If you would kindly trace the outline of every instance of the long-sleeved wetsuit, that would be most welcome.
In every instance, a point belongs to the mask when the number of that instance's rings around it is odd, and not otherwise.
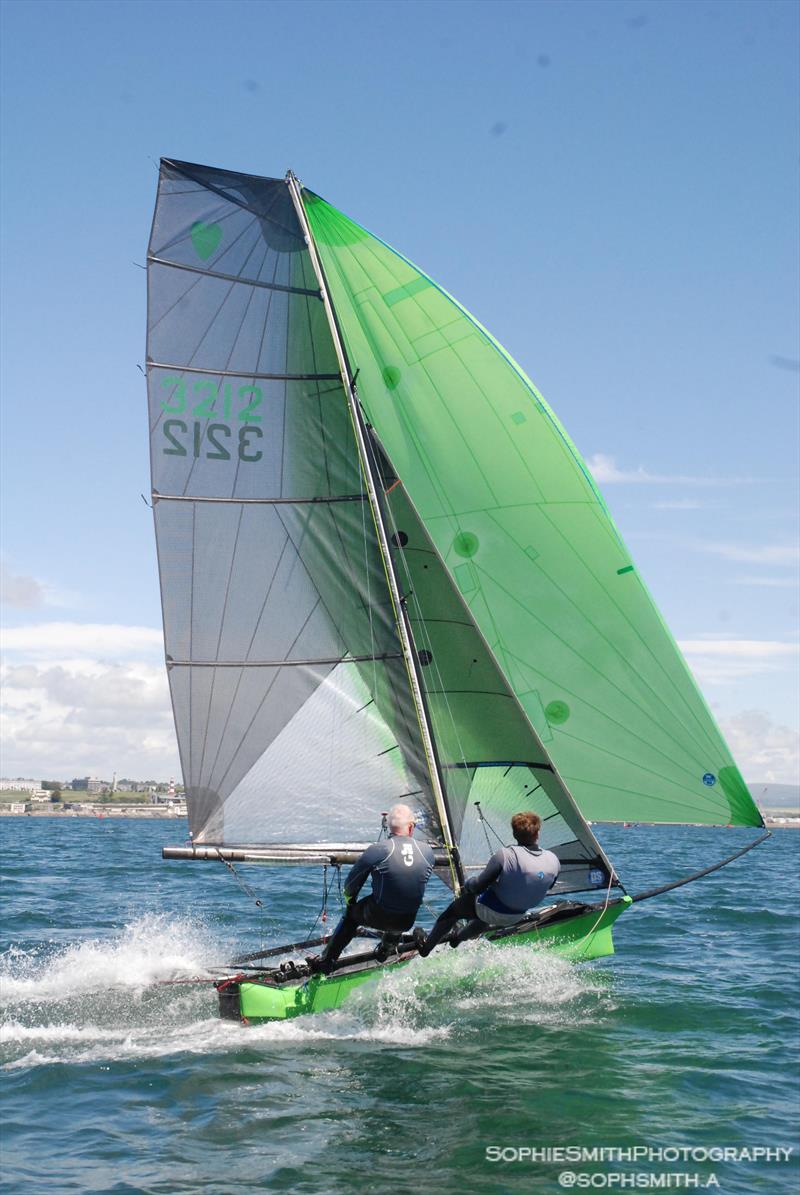
[[[482,872],[467,881],[461,894],[438,918],[420,953],[425,957],[451,931],[458,920],[469,919],[469,923],[456,936],[457,943],[476,936],[491,926],[512,925],[522,917],[527,910],[540,902],[558,878],[560,862],[554,853],[543,849],[517,845],[501,848],[493,854]]]
[[[364,851],[351,870],[344,885],[347,908],[321,958],[328,967],[336,960],[355,935],[359,925],[386,931],[383,940],[395,940],[414,923],[426,886],[434,865],[433,851],[427,844],[409,836],[394,835],[373,844]],[[369,875],[372,880],[372,892],[366,898],[355,900]]]

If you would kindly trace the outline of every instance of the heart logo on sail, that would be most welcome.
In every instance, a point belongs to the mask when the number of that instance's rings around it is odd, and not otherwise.
[[[191,230],[191,237],[194,248],[198,256],[205,261],[215,252],[222,238],[222,227],[218,224],[206,224],[201,221],[193,223]]]

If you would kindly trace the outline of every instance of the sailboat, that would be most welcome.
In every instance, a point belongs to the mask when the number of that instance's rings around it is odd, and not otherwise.
[[[560,857],[556,900],[507,930],[488,933],[499,948],[545,945],[571,959],[590,959],[613,953],[612,925],[634,902],[676,885],[631,897],[593,832],[595,821],[763,826],[762,818],[682,657],[620,538],[590,472],[550,407],[508,353],[456,300],[405,258],[299,182],[292,172],[277,180],[163,158],[148,253],[148,374],[152,491],[168,674],[190,823],[191,844],[164,848],[164,858],[341,869],[380,834],[381,816],[396,801],[411,805],[421,834],[435,849],[436,875],[456,893],[520,809],[542,817],[541,843]],[[290,943],[251,955],[218,981],[221,1014],[251,1023],[338,1007],[358,984],[414,957],[414,942],[406,937],[384,964],[368,949],[344,955],[330,976],[312,975],[293,959],[273,968],[264,961],[315,943]]]

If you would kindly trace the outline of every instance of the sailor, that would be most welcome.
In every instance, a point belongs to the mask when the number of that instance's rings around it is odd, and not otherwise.
[[[383,962],[400,939],[401,934],[412,927],[422,900],[425,888],[434,866],[434,854],[429,845],[414,838],[415,819],[411,810],[406,804],[396,804],[388,812],[389,837],[373,844],[366,849],[351,869],[344,886],[346,910],[324,952],[317,958],[309,958],[308,963],[311,970],[329,973],[339,956],[355,935],[358,928],[364,926],[384,931],[374,957]],[[368,876],[372,882],[371,894],[361,899],[356,899]]]
[[[454,927],[459,920],[467,918],[469,923],[450,938],[450,946],[456,947],[465,940],[476,937],[488,929],[512,926],[521,920],[526,911],[539,903],[557,880],[560,870],[560,861],[554,853],[539,847],[538,840],[542,819],[534,812],[519,812],[511,818],[511,828],[517,845],[501,848],[492,855],[483,871],[466,882],[460,896],[441,914],[424,942],[420,941],[419,954],[425,958]]]

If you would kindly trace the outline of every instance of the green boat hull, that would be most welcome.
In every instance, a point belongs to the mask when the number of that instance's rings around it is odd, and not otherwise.
[[[317,976],[299,983],[277,983],[259,979],[234,981],[220,988],[220,1001],[224,1016],[252,1024],[283,1020],[311,1013],[318,1013],[339,1008],[356,988],[383,975],[391,968],[405,965],[415,956],[414,952],[386,963],[346,970],[328,977]],[[627,896],[604,907],[596,907],[564,920],[533,927],[530,931],[512,933],[492,943],[501,949],[540,948],[549,950],[560,957],[577,962],[613,955],[612,926],[633,901]]]

